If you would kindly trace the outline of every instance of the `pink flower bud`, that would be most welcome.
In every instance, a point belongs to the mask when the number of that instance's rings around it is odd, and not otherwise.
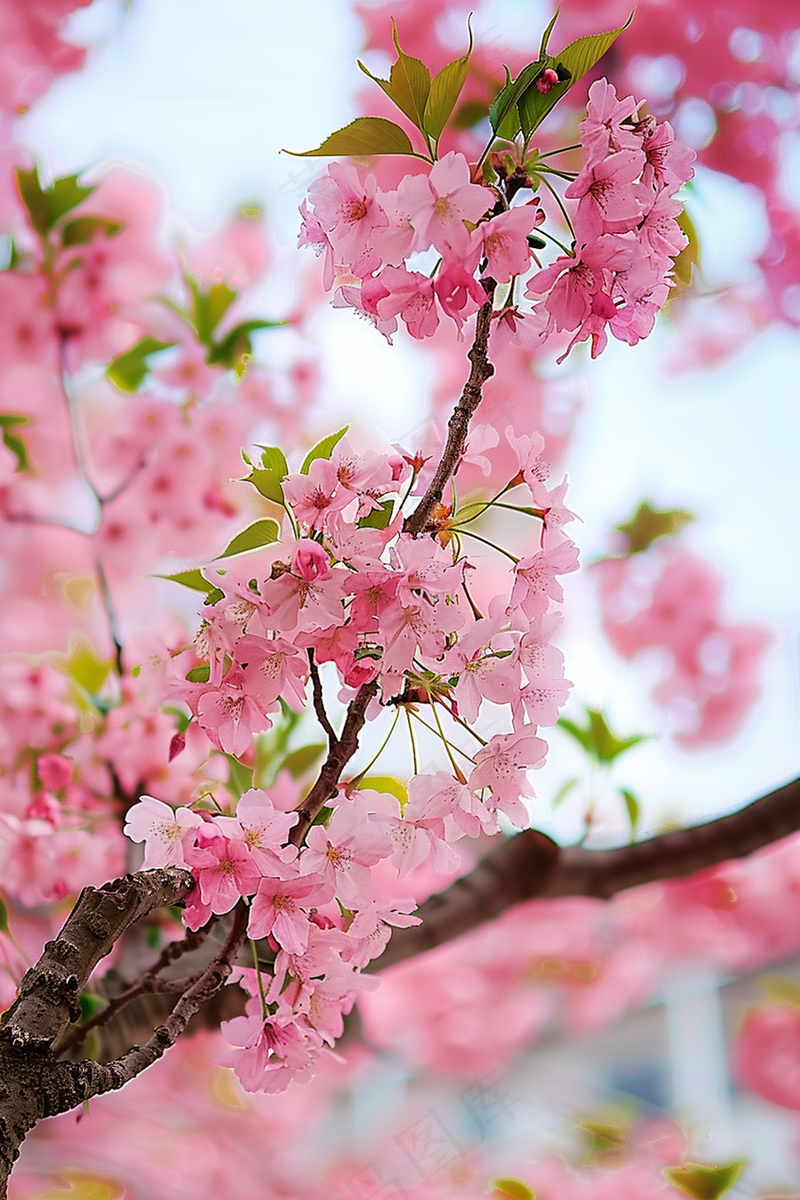
[[[186,741],[184,734],[180,733],[175,733],[170,742],[168,759],[169,763],[185,749]]]
[[[310,539],[303,539],[298,542],[292,562],[292,573],[308,583],[323,579],[329,578],[331,574],[329,559],[327,553],[320,544]]]
[[[559,80],[557,73],[551,68],[546,68],[540,77],[536,80],[535,85],[538,92],[542,94],[547,93]]]
[[[56,753],[49,753],[41,756],[38,761],[38,774],[45,788],[52,791],[57,791],[67,786],[72,776],[73,765],[71,761]]]

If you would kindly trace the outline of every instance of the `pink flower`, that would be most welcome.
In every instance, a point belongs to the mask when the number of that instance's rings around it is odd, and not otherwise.
[[[301,539],[297,544],[291,566],[292,572],[306,582],[312,582],[318,579],[326,579],[330,577],[331,571],[329,558],[323,547],[318,543],[309,539]]]
[[[468,252],[470,237],[465,221],[475,224],[491,205],[492,197],[486,189],[470,182],[470,167],[463,154],[452,151],[433,164],[429,175],[406,176],[397,192],[408,213],[419,239],[418,248],[425,248],[433,244],[440,254],[462,257]]]
[[[530,726],[525,726],[513,733],[496,735],[475,756],[476,766],[469,777],[469,787],[473,789],[488,787],[491,791],[490,809],[500,809],[518,828],[528,824],[528,812],[522,801],[523,796],[534,797],[535,793],[527,779],[527,769],[543,767],[548,745],[535,735]]]
[[[345,262],[358,275],[366,274],[378,265],[379,259],[372,249],[370,240],[374,231],[388,226],[388,218],[378,202],[375,177],[352,164],[335,162],[329,165],[327,175],[313,182],[309,189],[309,198],[314,205],[314,214],[332,244],[337,261]]]
[[[226,1053],[219,1059],[220,1065],[233,1067],[245,1091],[274,1093],[284,1091],[297,1075],[308,1079],[315,1052],[321,1044],[321,1039],[312,1031],[301,1029],[293,1013],[283,1004],[277,1014],[266,1018],[260,1013],[260,999],[247,1003],[253,1010],[246,1016],[237,1017],[221,1023],[221,1031],[229,1042],[237,1048]]]
[[[521,559],[515,566],[515,579],[510,598],[510,609],[520,607],[528,618],[533,619],[547,611],[550,599],[561,602],[564,596],[563,589],[556,579],[557,575],[568,573],[578,569],[578,549],[573,543],[567,539],[555,547]]]
[[[488,299],[482,284],[474,278],[475,262],[468,266],[458,260],[451,260],[445,262],[438,272],[434,287],[435,293],[443,310],[456,324],[460,332],[465,320],[479,309]]]
[[[287,879],[262,878],[258,886],[258,890],[252,903],[247,935],[256,939],[272,934],[278,943],[291,954],[301,954],[307,949],[309,934],[309,919],[307,910],[325,904],[333,898],[334,890],[332,885],[319,874],[306,874],[299,877]]]
[[[620,150],[601,161],[589,162],[565,191],[566,197],[580,200],[575,223],[582,241],[597,238],[606,233],[618,233],[630,230],[640,221],[653,199],[652,194],[647,188],[635,182],[641,173],[644,163],[642,150]]]
[[[642,139],[629,123],[626,127],[625,122],[630,122],[638,107],[633,95],[619,100],[614,87],[606,78],[595,81],[589,89],[586,118],[581,122],[581,141],[590,162],[599,162],[610,154],[623,149],[641,149]]]
[[[258,887],[261,876],[252,856],[243,841],[226,837],[213,823],[202,822],[197,831],[197,845],[187,848],[186,861],[197,881],[202,900],[214,913],[223,914],[231,910],[242,896],[252,895]]]
[[[151,796],[144,795],[128,810],[123,831],[132,841],[145,843],[144,869],[165,866],[186,866],[185,853],[193,841],[197,830],[204,823],[199,814],[185,807],[180,807],[175,810]]]
[[[741,1086],[772,1103],[791,1110],[800,1110],[800,1010],[787,1004],[772,1004],[751,1009],[744,1018],[735,1049],[735,1071]]]
[[[225,752],[238,757],[250,747],[253,733],[263,731],[273,724],[246,689],[249,680],[241,669],[233,668],[217,687],[210,687],[203,691],[196,703],[196,713],[198,722],[214,745]]]
[[[417,339],[432,336],[439,324],[439,318],[436,310],[433,280],[418,272],[410,272],[401,267],[386,266],[379,277],[387,288],[387,296],[377,302],[377,310],[380,317],[386,319],[399,315],[406,325],[410,334]]]
[[[533,228],[544,221],[546,215],[538,206],[538,197],[531,202],[511,209],[480,224],[472,235],[473,241],[479,240],[488,261],[488,274],[500,284],[509,282],[512,277],[525,274],[530,266],[531,252],[527,237]]]

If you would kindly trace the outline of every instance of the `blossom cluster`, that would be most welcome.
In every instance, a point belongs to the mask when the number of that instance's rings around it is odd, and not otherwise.
[[[299,244],[315,246],[324,256],[324,285],[336,291],[335,305],[356,307],[388,337],[396,330],[398,316],[415,339],[429,337],[438,329],[440,310],[460,328],[488,298],[482,279],[512,287],[497,314],[517,339],[546,338],[554,333],[573,332],[569,348],[591,337],[593,357],[605,347],[608,332],[633,345],[648,334],[671,289],[674,260],[688,242],[677,221],[683,205],[673,195],[691,176],[694,153],[676,141],[670,124],[638,116],[640,106],[631,95],[619,101],[609,81],[599,80],[592,87],[580,137],[585,163],[564,192],[573,209],[571,251],[529,277],[526,296],[538,302],[526,321],[513,299],[513,281],[527,277],[536,259],[533,246],[546,244],[531,235],[547,218],[539,196],[514,204],[527,190],[539,188],[550,170],[535,157],[515,165],[510,154],[493,152],[484,169],[471,167],[464,154],[452,150],[421,173],[405,175],[394,190],[381,190],[374,175],[357,165],[336,163],[309,190]],[[411,256],[433,250],[439,256],[429,274],[408,267]]]
[[[228,1028],[239,1051],[231,1058],[247,1088],[278,1089],[309,1070],[323,1042],[332,1044],[362,982],[354,975],[386,945],[390,925],[411,924],[408,900],[377,893],[371,867],[388,858],[398,878],[426,862],[439,872],[457,867],[452,842],[498,829],[500,813],[518,828],[528,824],[529,770],[543,765],[547,747],[536,731],[555,722],[569,691],[560,652],[551,644],[564,594],[557,576],[577,569],[577,550],[562,528],[574,516],[563,506],[565,483],[548,489],[542,437],[517,438],[507,430],[518,467],[506,490],[525,487],[540,525],[540,548],[518,559],[486,617],[468,602],[467,574],[478,567],[459,548],[479,505],[438,518],[432,530],[415,537],[403,531],[399,488],[412,495],[418,486],[419,460],[404,454],[357,453],[346,437],[298,473],[287,473],[280,481],[286,513],[282,535],[270,545],[205,568],[210,594],[192,656],[204,658],[175,689],[211,742],[229,756],[247,755],[254,734],[269,728],[282,703],[301,708],[312,671],[319,704],[324,705],[317,664],[333,663],[343,699],[353,699],[365,685],[374,686],[373,717],[383,708],[407,709],[409,722],[428,706],[445,745],[452,769],[412,775],[406,801],[359,785],[360,775],[343,781],[309,829],[293,840],[305,801],[254,788],[243,795],[234,814],[170,807],[149,796],[129,810],[125,832],[146,844],[145,865],[188,865],[197,883],[185,913],[191,929],[231,910],[242,896],[250,899],[249,936],[269,939],[278,955],[265,996],[254,994],[249,1014]],[[452,729],[472,729],[486,701],[507,709],[509,730],[483,739],[472,757],[458,747],[466,773],[455,763]]]
[[[693,174],[694,153],[675,139],[670,123],[638,118],[639,103],[631,96],[618,100],[614,86],[602,78],[590,87],[586,118],[581,123],[581,144],[587,155],[579,175],[568,185],[564,196],[578,203],[573,220],[575,239],[572,255],[563,256],[530,279],[526,293],[535,299],[547,293],[535,309],[543,324],[543,336],[555,331],[574,333],[566,353],[577,343],[590,339],[592,358],[605,348],[609,331],[618,339],[634,345],[652,331],[656,315],[668,297],[674,260],[689,242],[676,220],[683,206],[673,195]]]
[[[772,636],[764,628],[750,624],[731,624],[723,615],[724,580],[710,565],[676,546],[662,545],[642,554],[599,560],[592,569],[598,583],[603,627],[616,652],[629,660],[648,648],[663,647],[670,655],[669,667],[653,690],[653,699],[669,712],[678,742],[687,747],[718,743],[732,736],[740,727],[760,689],[761,663]]]

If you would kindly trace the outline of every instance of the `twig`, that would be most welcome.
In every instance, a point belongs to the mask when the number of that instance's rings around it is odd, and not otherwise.
[[[425,530],[436,507],[441,501],[445,486],[457,468],[464,452],[470,420],[481,400],[483,385],[495,371],[487,356],[496,283],[489,277],[482,280],[487,300],[478,311],[474,342],[468,354],[471,364],[471,370],[459,401],[448,422],[448,435],[442,457],[427,490],[415,509],[404,521],[404,532],[417,535]]]
[[[313,648],[309,647],[307,651],[312,685],[314,708],[319,721],[328,737],[329,747],[333,747],[339,740],[327,715],[319,672],[315,661]]]

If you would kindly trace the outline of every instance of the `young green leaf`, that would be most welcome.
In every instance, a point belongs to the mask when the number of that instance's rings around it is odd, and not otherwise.
[[[691,284],[693,275],[693,268],[699,266],[700,258],[700,245],[696,228],[685,208],[684,208],[676,219],[679,226],[688,239],[688,244],[680,252],[674,260],[673,274],[678,284],[685,288]],[[680,292],[681,288],[678,288],[674,291]]]
[[[248,790],[253,786],[253,769],[242,764],[232,755],[227,754],[223,756],[227,759],[229,766],[229,778],[226,786],[233,797],[237,800]]]
[[[430,70],[418,59],[404,54],[400,47],[396,25],[393,20],[392,25],[394,42],[398,55],[397,61],[393,64],[388,81],[375,76],[359,60],[358,65],[365,74],[380,86],[385,93],[402,112],[422,131],[423,119],[431,86]]]
[[[210,667],[208,663],[204,663],[199,665],[188,672],[185,677],[188,682],[208,682],[210,674]]]
[[[550,36],[560,13],[560,5],[559,5],[544,32],[541,40],[538,58],[542,61],[546,55]]]
[[[279,529],[276,521],[269,518],[260,518],[253,522],[231,540],[224,551],[219,555],[215,561],[268,545],[276,541],[279,535]]]
[[[248,476],[242,477],[242,481],[250,482],[263,497],[282,506],[284,505],[284,496],[281,484],[274,471],[254,467]]]
[[[0,436],[4,445],[17,459],[16,471],[29,469],[31,464],[24,441],[13,431],[17,426],[28,424],[28,417],[21,415],[0,413]]]
[[[635,840],[641,811],[639,802],[634,793],[627,789],[621,787],[620,792],[624,800],[630,826],[631,836],[631,841]]]
[[[535,1200],[535,1194],[525,1182],[517,1178],[511,1177],[503,1177],[490,1181],[493,1192],[503,1197],[507,1197],[511,1200]]]
[[[652,507],[647,501],[643,501],[639,505],[633,517],[628,522],[614,527],[620,532],[624,534],[629,542],[625,552],[630,555],[640,553],[648,549],[657,538],[673,535],[686,523],[694,520],[693,514],[685,510],[659,510]]]
[[[311,449],[306,456],[302,464],[301,469],[301,474],[308,474],[309,469],[313,461],[320,458],[329,459],[335,447],[341,439],[348,431],[351,426],[347,425],[332,434],[324,438]]]
[[[271,321],[259,319],[251,319],[238,324],[219,342],[212,343],[205,361],[210,365],[222,365],[235,371],[241,377],[252,353],[252,344],[251,333],[260,329],[271,328],[286,325],[285,321]]]
[[[223,317],[237,297],[237,293],[224,282],[213,283],[207,292],[202,292],[196,280],[187,279],[192,296],[191,322],[201,343],[213,349],[212,335]]]
[[[170,575],[158,575],[155,577],[174,582],[198,592],[207,593],[213,589],[215,585],[206,580],[202,574],[201,570],[198,568],[175,573]]]
[[[16,175],[19,194],[30,218],[32,226],[40,235],[45,236],[67,212],[76,207],[94,191],[94,186],[84,186],[77,183],[78,175],[56,178],[46,189],[42,187],[38,172],[39,167],[35,166],[29,171],[17,167]]]
[[[547,56],[541,68],[549,67],[557,73],[560,81],[542,94],[532,85],[519,99],[518,104],[522,132],[527,142],[531,135],[565,93],[600,60],[620,34],[629,27],[633,17],[633,12],[624,25],[617,29],[578,39],[571,43],[556,56]]]
[[[734,1185],[746,1164],[742,1160],[722,1166],[710,1166],[692,1163],[687,1163],[680,1167],[665,1169],[664,1174],[669,1182],[696,1200],[716,1200]]]
[[[278,447],[266,446],[259,444],[258,447],[262,452],[261,458],[263,468],[273,471],[276,475],[280,482],[287,476],[289,472],[287,460],[282,450]]]
[[[1,894],[0,896],[0,932],[6,935],[10,935],[10,930],[8,918],[8,908]]]
[[[286,756],[282,764],[282,769],[288,770],[293,779],[299,779],[317,763],[327,747],[323,743],[305,745]]]
[[[146,336],[130,349],[112,360],[106,370],[107,377],[121,390],[128,393],[135,393],[144,381],[149,369],[147,360],[149,356],[171,347],[176,343],[162,342],[150,336]]]
[[[97,216],[85,215],[64,224],[61,234],[63,247],[88,244],[96,234],[101,233],[107,237],[113,237],[123,229],[123,223]]]
[[[431,137],[438,140],[451,114],[466,81],[469,61],[473,46],[473,40],[471,27],[468,22],[469,44],[467,53],[443,67],[432,80],[424,114],[424,129]]]
[[[392,121],[378,117],[359,117],[341,129],[334,132],[316,149],[303,152],[285,151],[296,156],[377,156],[398,154],[407,155],[415,155],[410,139],[403,129]]]
[[[394,504],[392,500],[387,500],[379,503],[379,506],[363,517],[357,523],[359,528],[366,528],[385,529],[392,519]]]
[[[489,109],[489,117],[492,128],[497,136],[512,140],[519,131],[520,127],[516,106],[519,99],[541,74],[547,64],[538,60],[527,65],[520,72],[516,79],[512,81],[507,67],[505,68],[507,77],[505,85],[492,102]]]
[[[609,765],[618,757],[632,747],[646,740],[645,735],[637,735],[627,738],[619,739],[611,731],[601,710],[587,709],[588,724],[584,729],[568,718],[560,718],[557,724],[580,744],[590,758],[603,765]]]

